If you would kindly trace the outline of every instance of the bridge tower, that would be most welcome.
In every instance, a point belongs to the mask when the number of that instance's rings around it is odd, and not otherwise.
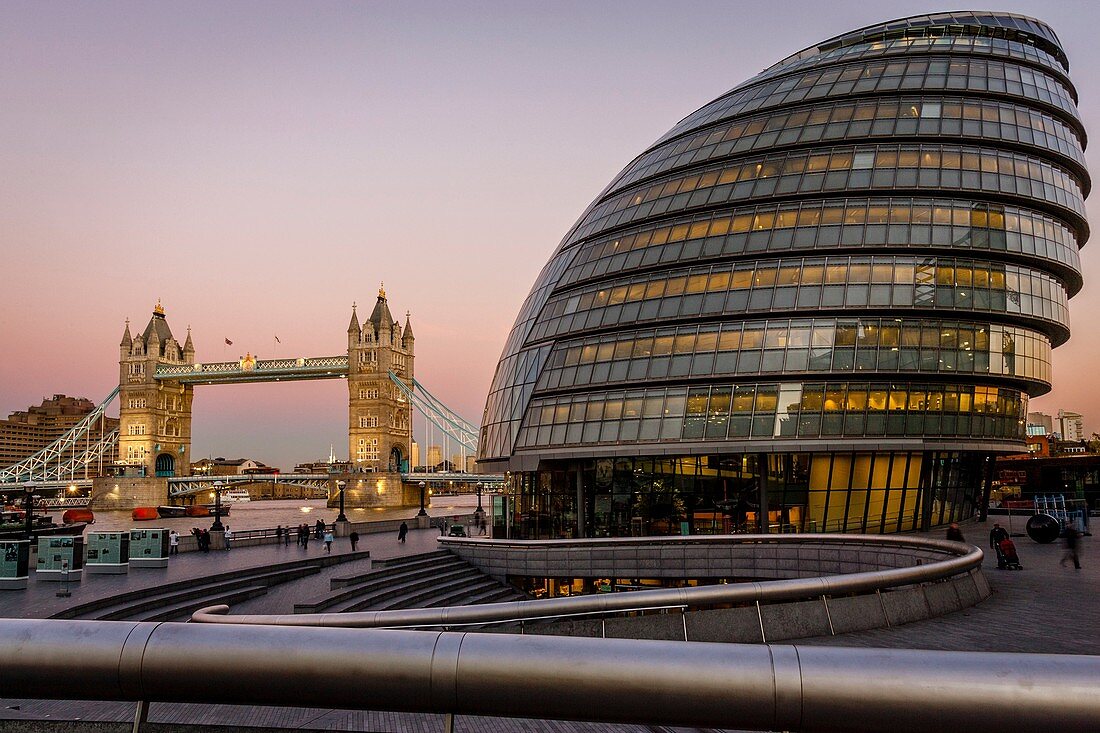
[[[119,463],[142,468],[134,473],[147,476],[184,476],[190,474],[191,412],[194,386],[172,380],[159,381],[155,379],[157,364],[189,365],[194,363],[194,350],[189,327],[185,343],[181,346],[174,337],[166,319],[164,310],[158,300],[148,324],[139,336],[131,336],[128,319],[120,346],[120,428],[118,456]]]
[[[411,441],[411,405],[389,377],[390,370],[411,389],[414,371],[414,339],[408,313],[404,328],[392,318],[388,305],[384,287],[380,287],[376,303],[370,317],[360,326],[354,303],[348,333],[349,443],[349,457],[353,470],[387,472],[408,470]]]

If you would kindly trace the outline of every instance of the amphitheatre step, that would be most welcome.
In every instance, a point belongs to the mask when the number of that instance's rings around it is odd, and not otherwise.
[[[107,596],[72,606],[54,614],[50,618],[66,619],[97,618],[99,611],[110,610],[138,603],[155,595],[160,596],[196,588],[215,586],[223,589],[226,583],[302,568],[313,568],[313,572],[334,565],[367,559],[371,556],[368,550],[355,552],[323,555],[264,566],[237,570],[197,577],[165,584],[151,588],[147,587]]]
[[[195,611],[208,606],[221,604],[232,605],[266,594],[270,586],[264,585],[254,585],[236,589],[232,592],[209,596],[196,600],[190,600],[167,607],[163,607],[124,617],[126,621],[187,621]]]
[[[181,589],[173,589],[151,595],[141,599],[124,602],[104,613],[102,609],[86,617],[98,620],[158,620],[138,618],[162,608],[188,603],[194,604],[196,609],[221,602],[212,599],[229,591],[250,587],[259,587],[266,588],[320,572],[320,567],[311,564],[299,567],[270,572],[259,572],[245,574],[232,579]]]
[[[481,581],[485,577],[475,570],[471,572],[458,572],[434,579],[435,583],[419,584],[414,588],[407,588],[405,593],[395,593],[386,598],[380,599],[362,610],[385,610],[405,608],[423,608],[438,605],[466,605],[459,600],[469,595],[472,587],[480,589]]]
[[[473,578],[466,582],[451,582],[447,586],[430,589],[403,597],[393,599],[378,606],[371,610],[383,610],[403,608],[425,608],[464,605],[472,605],[471,599],[485,594],[487,590],[498,590],[487,586],[496,582],[489,579],[482,580]]]
[[[325,611],[341,603],[370,593],[381,592],[388,588],[397,587],[436,577],[441,573],[470,566],[446,552],[443,557],[438,557],[429,562],[400,564],[394,569],[375,569],[369,572],[330,581],[332,592],[317,600],[295,604],[295,613],[307,613]]]
[[[432,567],[442,561],[454,560],[455,556],[446,550],[404,557],[375,561],[371,570],[353,575],[333,578],[330,582],[331,589],[358,584],[376,578],[380,573],[402,569],[412,569],[422,567]]]
[[[307,613],[322,610],[330,612],[341,612],[353,610],[362,610],[381,600],[405,594],[411,591],[429,588],[457,577],[467,577],[478,574],[477,570],[466,564],[459,561],[439,570],[426,569],[410,573],[402,573],[395,578],[378,577],[376,582],[358,585],[340,592],[332,602],[321,604],[295,604],[295,613]]]

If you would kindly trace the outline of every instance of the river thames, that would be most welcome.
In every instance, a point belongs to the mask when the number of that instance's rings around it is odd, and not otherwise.
[[[273,528],[279,526],[296,526],[304,522],[313,525],[319,518],[331,524],[339,511],[335,508],[327,508],[325,499],[277,499],[273,500],[258,500],[222,505],[230,508],[230,514],[222,522],[235,530]],[[143,527],[167,527],[186,535],[193,527],[209,528],[213,517],[190,517],[168,518],[137,522],[132,520],[130,511],[95,511],[95,524],[89,526],[88,531],[122,530]],[[472,495],[434,496],[426,509],[433,518],[472,513],[477,504],[476,496]],[[416,516],[419,506],[399,508],[346,508],[349,521],[358,522],[411,518]],[[483,495],[483,506],[488,508],[488,498]],[[60,521],[59,512],[54,512],[55,521]]]

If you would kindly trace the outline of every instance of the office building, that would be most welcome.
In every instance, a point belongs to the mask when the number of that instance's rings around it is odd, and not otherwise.
[[[851,31],[790,56],[684,118],[628,165],[584,212],[540,273],[509,335],[487,399],[479,448],[479,469],[509,472],[510,532],[524,538],[757,531],[891,532],[932,527],[975,515],[989,489],[994,455],[1024,451],[1028,398],[1051,389],[1051,349],[1068,339],[1068,299],[1082,288],[1078,248],[1089,236],[1083,201],[1091,185],[1082,154],[1085,138],[1066,56],[1053,30],[1039,21],[1012,14],[943,13],[900,20]]]

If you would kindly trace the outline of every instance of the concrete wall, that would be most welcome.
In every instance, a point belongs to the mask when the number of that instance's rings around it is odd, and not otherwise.
[[[131,510],[140,506],[158,506],[168,504],[168,484],[166,478],[102,477],[93,480],[90,505],[91,510]]]
[[[507,582],[510,577],[560,578],[601,577],[682,579],[733,578],[758,581],[765,590],[770,580],[848,575],[928,565],[957,557],[962,554],[939,542],[828,536],[811,536],[800,542],[776,542],[728,537],[610,541],[492,542],[456,539],[440,540],[443,546],[496,579]],[[898,625],[952,613],[981,602],[992,593],[979,566],[941,579],[897,587],[872,587],[860,593],[802,598],[723,608],[674,608],[601,618],[577,618],[525,625],[525,632],[558,635],[754,643],[839,634]]]
[[[333,475],[330,484],[329,498],[327,504],[328,508],[338,508],[339,498],[335,482],[343,480],[346,484],[345,509],[362,508],[395,508],[419,506],[419,492],[417,487],[412,487],[412,491],[402,482],[400,473],[376,472]]]

